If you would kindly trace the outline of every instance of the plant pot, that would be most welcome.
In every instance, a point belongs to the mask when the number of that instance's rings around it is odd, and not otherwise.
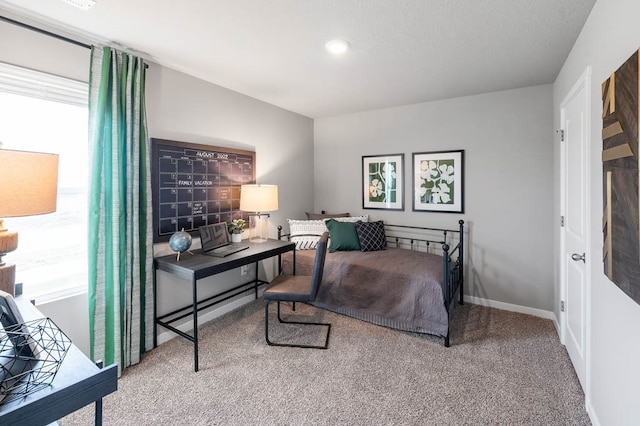
[[[232,234],[231,235],[231,240],[233,243],[237,243],[241,242],[242,238],[242,234],[238,234],[234,233]]]

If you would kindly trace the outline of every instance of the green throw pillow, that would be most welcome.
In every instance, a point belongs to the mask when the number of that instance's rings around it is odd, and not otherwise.
[[[330,234],[329,252],[342,251],[351,251],[360,250],[360,246],[358,236],[356,232],[355,222],[341,222],[331,219],[325,222]]]

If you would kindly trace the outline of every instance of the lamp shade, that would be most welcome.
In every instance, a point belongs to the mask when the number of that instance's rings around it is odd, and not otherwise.
[[[278,189],[277,185],[248,184],[250,185],[241,185],[240,204],[240,210],[251,212],[265,212],[278,210]]]
[[[50,213],[56,211],[58,173],[58,155],[54,154],[0,149],[0,218],[20,216],[26,216]]]

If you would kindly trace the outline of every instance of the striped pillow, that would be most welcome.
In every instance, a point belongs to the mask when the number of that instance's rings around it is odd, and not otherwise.
[[[296,243],[296,250],[315,250],[318,242],[321,236],[324,232],[329,232],[325,222],[331,219],[315,220],[301,220],[287,219],[289,225],[290,241]],[[342,222],[357,222],[359,221],[368,222],[368,215],[362,215],[364,216],[338,217],[332,219]]]
[[[315,250],[318,242],[322,234],[328,230],[324,220],[296,220],[288,219],[290,235],[290,241],[296,243],[296,250]]]

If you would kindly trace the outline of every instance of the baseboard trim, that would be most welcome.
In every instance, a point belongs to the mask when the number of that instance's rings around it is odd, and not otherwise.
[[[518,305],[481,298],[478,297],[465,295],[464,297],[464,301],[470,303],[505,310],[520,313],[531,315],[552,320],[558,331],[559,329],[555,315],[552,311],[547,311],[539,309]]]
[[[204,313],[198,315],[198,325],[200,326],[229,312],[247,304],[255,300],[255,295],[252,293],[222,305]],[[157,343],[160,344],[164,343],[178,336],[178,335],[158,325],[158,330]],[[190,332],[193,328],[193,322],[189,319],[178,325],[174,325],[177,329],[184,332]]]
[[[586,410],[589,417],[593,426],[600,426],[601,424],[595,412],[595,410],[592,404],[591,403],[590,399],[587,398],[585,402]]]
[[[553,317],[552,320],[555,328],[558,335],[561,339],[561,342],[564,346],[564,342],[562,342],[562,336],[560,324],[558,319],[556,315],[552,312]]]

